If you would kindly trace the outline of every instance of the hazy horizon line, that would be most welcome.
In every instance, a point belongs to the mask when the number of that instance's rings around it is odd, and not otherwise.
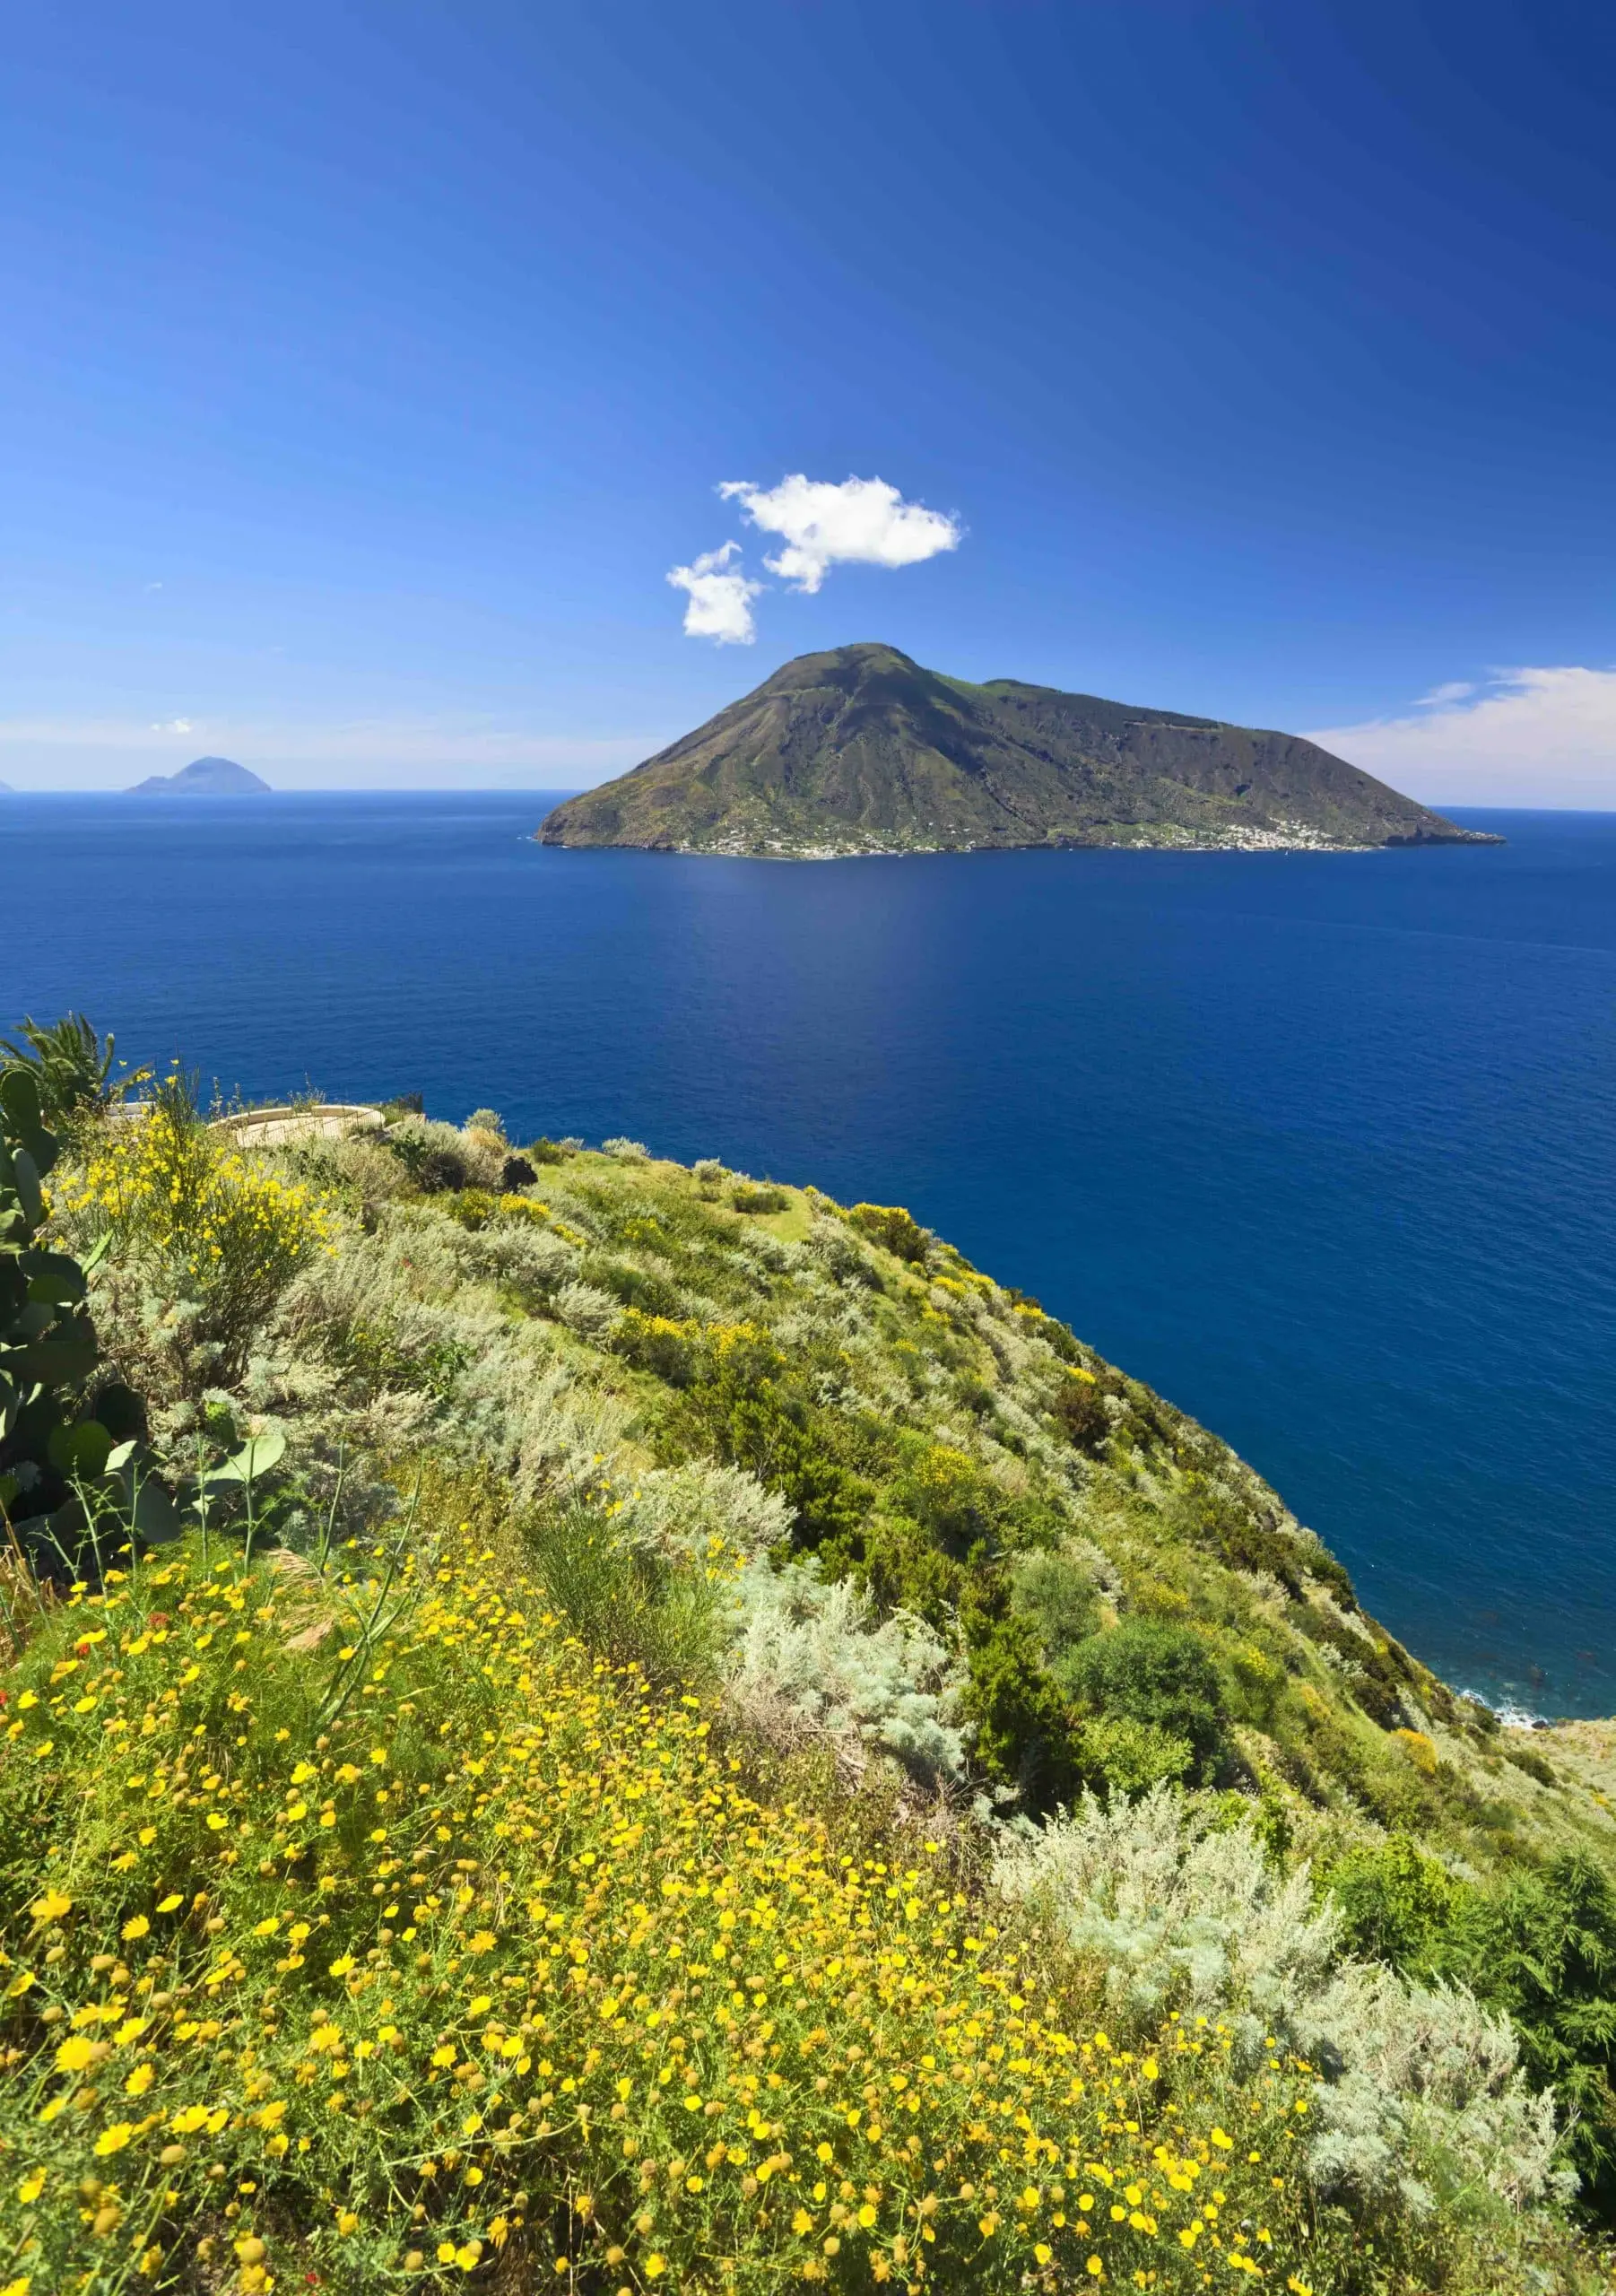
[[[181,813],[200,806],[248,807],[260,798],[449,796],[552,797],[560,800],[583,794],[598,784],[407,783],[284,786],[244,792],[174,791]],[[1430,806],[1432,811],[1607,815],[1616,813],[1616,804],[1507,802],[1448,797]],[[159,800],[163,794],[128,785],[87,787],[0,785],[0,796],[89,799],[141,796]],[[160,803],[153,808],[161,813],[169,809]]]

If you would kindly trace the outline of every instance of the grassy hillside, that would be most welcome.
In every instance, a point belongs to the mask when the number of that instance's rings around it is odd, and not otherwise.
[[[629,773],[556,807],[539,831],[543,841],[564,845],[626,845],[731,854],[807,855],[1060,845],[1353,847],[1468,839],[1467,832],[1300,737],[1121,704],[1005,679],[975,685],[926,670],[889,646],[860,644],[797,658],[715,718]]]
[[[431,2288],[1220,2287],[1405,2292],[1597,2287],[1607,2171],[1612,1819],[1592,1770],[1452,1695],[1358,1607],[1343,1571],[1228,1448],[896,1211],[652,1159],[631,1142],[511,1151],[491,1117],[246,1154],[199,1124],[177,1079],[143,1126],[67,1109],[39,1242],[87,1258],[96,1346],[70,1437],[0,1453],[10,1522],[0,1884],[8,2082],[0,2092],[0,2266],[16,2289]],[[83,1435],[115,1387],[144,1406],[125,1451]]]

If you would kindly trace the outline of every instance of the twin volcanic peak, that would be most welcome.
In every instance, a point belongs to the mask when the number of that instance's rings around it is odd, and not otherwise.
[[[1105,846],[1200,848],[1347,849],[1440,842],[1498,842],[1455,824],[1301,737],[1127,705],[1003,678],[977,685],[924,668],[891,646],[865,642],[795,658],[748,695],[627,774],[558,805],[537,832],[546,845],[638,847],[691,853],[805,858],[996,848]]]

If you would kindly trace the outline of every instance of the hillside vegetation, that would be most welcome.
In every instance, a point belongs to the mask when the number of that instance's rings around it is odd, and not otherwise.
[[[1345,1573],[1228,1448],[897,1210],[654,1159],[632,1141],[512,1149],[489,1110],[456,1128],[395,1109],[387,1135],[242,1152],[172,1076],[143,1121],[116,1120],[92,1042],[15,1064],[1,1085],[2,1500],[9,1521],[0,1899],[6,2076],[0,2110],[0,2287],[56,2290],[848,2288],[1473,2291],[1601,2288],[1612,2160],[1610,1813],[1568,1764],[1446,1689],[1358,1607]]]
[[[1268,848],[1347,848],[1481,839],[1299,736],[1113,702],[1006,679],[975,685],[925,669],[891,646],[861,643],[795,658],[754,691],[630,772],[554,808],[538,832],[545,843],[782,857],[1070,845]]]

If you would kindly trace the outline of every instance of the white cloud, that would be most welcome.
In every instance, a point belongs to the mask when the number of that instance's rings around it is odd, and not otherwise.
[[[723,497],[738,500],[750,522],[764,531],[783,536],[786,547],[764,562],[770,570],[807,594],[818,592],[830,568],[839,561],[896,568],[917,563],[959,546],[962,530],[956,520],[918,504],[906,503],[898,490],[881,479],[850,477],[842,483],[813,482],[799,473],[766,490],[747,482],[726,482],[718,490]]]
[[[1456,682],[1436,689],[1414,707],[1422,713],[1315,731],[1307,737],[1426,803],[1616,809],[1616,669],[1567,665],[1497,670],[1481,689]]]
[[[193,729],[193,721],[183,718],[177,718],[169,721],[152,723],[151,732],[161,734],[189,734]]]
[[[752,644],[757,632],[750,602],[767,586],[748,578],[730,560],[739,557],[740,545],[732,541],[711,552],[699,555],[689,566],[674,566],[665,576],[668,583],[688,594],[682,628],[689,636],[711,638],[719,644]]]

